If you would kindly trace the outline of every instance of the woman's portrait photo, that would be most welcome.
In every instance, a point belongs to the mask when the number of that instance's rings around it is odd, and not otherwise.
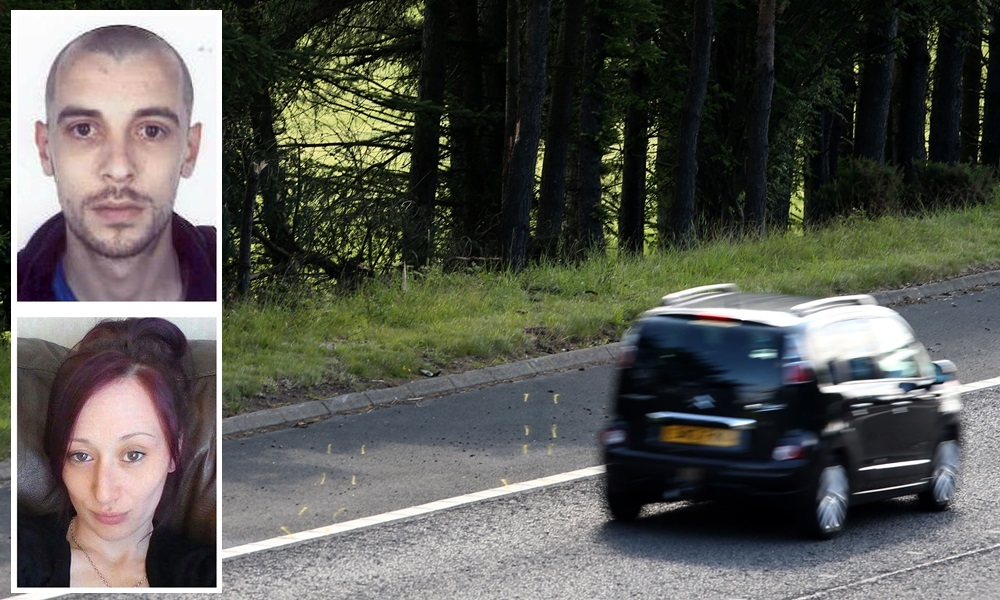
[[[54,322],[80,325],[81,319],[36,319],[19,322],[17,346],[17,472],[16,589],[50,587],[83,588],[216,588],[219,569],[217,534],[216,340],[190,340],[176,324],[160,317],[99,321],[70,349],[55,341],[22,336],[34,327],[52,327]],[[190,318],[188,326],[201,327],[214,339],[215,318]]]

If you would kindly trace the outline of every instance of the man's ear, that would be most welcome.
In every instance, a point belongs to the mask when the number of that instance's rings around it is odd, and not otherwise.
[[[49,148],[48,132],[46,124],[36,120],[35,127],[35,141],[40,161],[44,172],[46,176],[53,176],[54,171]]]
[[[201,131],[202,130],[201,123],[196,123],[189,128],[188,137],[186,146],[184,159],[181,168],[181,175],[187,179],[192,175],[197,159],[200,147]]]

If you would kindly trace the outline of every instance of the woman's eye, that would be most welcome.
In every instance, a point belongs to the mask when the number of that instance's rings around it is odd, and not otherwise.
[[[145,453],[140,451],[130,451],[125,453],[124,458],[126,462],[132,463],[140,461],[145,455]]]
[[[72,462],[77,463],[82,463],[87,462],[92,459],[89,454],[85,452],[81,452],[71,452],[68,457]]]

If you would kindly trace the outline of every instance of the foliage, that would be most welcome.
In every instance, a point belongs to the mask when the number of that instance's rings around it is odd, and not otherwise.
[[[849,158],[841,161],[836,180],[819,188],[812,208],[816,213],[816,223],[827,223],[837,218],[853,215],[868,217],[875,217],[888,214],[898,209],[903,188],[902,175],[896,168],[880,164],[872,159],[864,158]]]
[[[993,200],[998,184],[997,174],[991,169],[964,164],[949,165],[941,163],[926,162],[915,165],[915,180],[906,190],[901,200],[906,211],[934,211],[950,208],[960,208],[989,203]]]

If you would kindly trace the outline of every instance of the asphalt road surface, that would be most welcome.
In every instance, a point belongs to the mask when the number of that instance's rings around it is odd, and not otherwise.
[[[1000,387],[966,393],[962,487],[953,510],[940,514],[923,513],[908,499],[852,509],[846,534],[828,543],[804,542],[783,514],[705,504],[682,503],[649,507],[637,524],[611,524],[602,506],[599,475],[359,529],[277,549],[238,556],[224,561],[223,596],[235,598],[856,598],[987,598],[1000,596]],[[604,421],[613,368],[602,365],[356,415],[336,417],[312,425],[227,441],[223,445],[223,546],[227,548],[476,492],[599,465],[595,434]],[[954,360],[964,383],[1000,376],[1000,288],[994,288],[897,308],[911,323],[934,357]]]

